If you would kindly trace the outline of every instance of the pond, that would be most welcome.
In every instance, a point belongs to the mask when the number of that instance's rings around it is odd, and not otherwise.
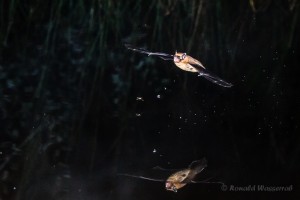
[[[230,199],[237,197],[246,199],[271,197],[292,199],[299,193],[300,141],[299,129],[300,121],[300,92],[298,84],[299,64],[299,18],[300,6],[297,0],[283,1],[267,0],[229,1],[166,1],[162,0],[144,1],[140,0],[132,1],[88,1],[78,0],[62,1],[56,0],[39,2],[14,0],[0,2],[0,131],[0,199],[140,199],[197,199],[201,198]],[[174,185],[173,175],[177,172],[184,180]]]

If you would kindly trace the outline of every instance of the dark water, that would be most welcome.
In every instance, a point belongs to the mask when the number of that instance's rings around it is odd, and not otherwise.
[[[299,1],[189,1],[128,1],[124,2],[112,1],[40,1],[1,1],[0,51],[0,199],[187,199],[278,198],[295,199],[299,192],[300,143],[299,126],[300,122],[299,59]],[[125,42],[155,51],[173,54],[177,49],[200,60],[213,73],[234,84],[233,88],[223,88],[191,73],[180,70],[171,62],[130,51],[123,46]],[[164,183],[122,176],[117,173],[126,173],[160,179],[166,179],[172,171],[152,170],[156,166],[171,169],[183,169],[193,161],[206,157],[208,166],[196,179],[223,182],[223,187],[218,184],[189,184],[175,193],[164,190]],[[263,186],[272,190],[282,186],[287,191],[260,191]]]

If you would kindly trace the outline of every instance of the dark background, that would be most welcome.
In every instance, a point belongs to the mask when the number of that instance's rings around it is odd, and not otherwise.
[[[299,60],[299,0],[248,0],[244,1],[230,0],[153,1],[135,0],[120,1],[80,0],[63,1],[59,0],[38,1],[34,0],[1,0],[0,8],[0,199],[31,199],[203,199],[208,197],[218,199],[241,198],[245,199],[275,197],[293,199],[299,194],[300,141],[299,128],[300,121]],[[187,167],[192,161],[206,157],[208,161],[208,167],[197,179],[213,177],[210,181],[220,181],[229,186],[263,185],[268,186],[293,186],[293,192],[223,192],[217,184],[191,184],[175,193],[165,191],[164,183],[119,176],[119,172],[165,179],[170,173],[151,169],[156,166],[176,169]],[[123,43],[129,43],[151,50],[169,53],[177,51],[185,52],[198,59],[211,71],[235,85],[231,88],[223,88],[193,74],[180,70],[171,62],[139,54],[126,49]]]

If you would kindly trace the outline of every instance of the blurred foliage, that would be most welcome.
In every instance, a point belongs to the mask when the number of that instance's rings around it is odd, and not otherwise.
[[[158,108],[150,104],[141,108],[139,102],[135,100],[138,95],[152,100],[166,88],[171,88],[170,94],[173,98],[161,107],[167,106],[168,110],[177,109],[188,116],[188,110],[197,108],[199,112],[206,112],[219,102],[224,106],[233,105],[224,115],[231,116],[228,129],[234,129],[233,124],[239,123],[237,117],[242,113],[251,115],[251,108],[247,111],[241,109],[243,103],[248,104],[249,96],[259,101],[250,102],[250,106],[262,108],[266,106],[266,113],[260,113],[267,119],[263,123],[268,126],[270,118],[276,110],[282,118],[293,109],[286,105],[278,108],[272,95],[279,95],[283,92],[288,95],[293,95],[297,82],[296,78],[285,78],[296,72],[295,68],[284,71],[285,66],[293,66],[299,63],[295,56],[299,43],[299,1],[295,0],[284,1],[276,0],[223,1],[193,0],[189,1],[179,0],[127,1],[105,0],[71,0],[67,1],[57,0],[42,1],[32,0],[1,0],[0,5],[0,115],[1,122],[0,167],[1,178],[0,189],[0,199],[40,199],[37,191],[32,191],[31,183],[38,183],[36,176],[42,177],[49,168],[54,171],[58,168],[68,172],[70,163],[77,163],[79,168],[88,168],[91,172],[98,163],[104,162],[113,155],[114,163],[121,156],[122,142],[125,132],[134,132],[134,119],[137,110],[150,111]],[[222,96],[210,93],[210,86],[204,87],[202,91],[207,97],[201,96],[196,100],[192,100],[192,93],[204,83],[175,69],[159,60],[148,57],[143,57],[127,50],[123,46],[124,42],[133,44],[153,50],[172,53],[176,50],[186,52],[199,59],[208,67],[236,85],[236,92],[225,103],[220,100]],[[84,143],[88,148],[84,160],[88,166],[78,164],[81,147]],[[53,172],[57,189],[64,175]],[[276,151],[278,143],[282,138],[269,134]],[[54,191],[55,195],[49,192],[47,199],[62,197],[62,193]],[[296,110],[292,124],[300,118]],[[141,142],[145,136],[137,135],[133,137]],[[128,147],[137,143],[128,138]],[[176,100],[182,101],[182,107],[177,106]],[[279,149],[292,144],[287,141]],[[300,156],[297,150],[292,156]],[[203,107],[197,105],[197,101],[202,103]],[[266,101],[258,103],[262,98]],[[297,142],[299,137],[293,136]],[[234,144],[237,149],[239,144]],[[282,158],[282,162],[288,162]]]

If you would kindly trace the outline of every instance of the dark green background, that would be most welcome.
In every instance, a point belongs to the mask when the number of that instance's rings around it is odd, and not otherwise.
[[[221,199],[265,197],[270,196],[290,199],[299,193],[300,142],[299,127],[300,123],[299,58],[299,0],[251,0],[247,1],[227,0],[190,0],[155,0],[151,1],[135,0],[120,1],[48,0],[1,0],[0,8],[0,199],[44,199],[203,199],[207,197]],[[219,185],[209,184],[192,184],[185,187],[176,194],[165,191],[163,183],[119,176],[116,173],[128,173],[156,178],[166,178],[169,172],[151,170],[155,165],[167,168],[185,168],[191,161],[207,157],[209,167],[197,178],[213,177],[212,181],[223,181],[226,185],[245,186],[251,185],[280,186],[293,186],[293,192],[222,192]],[[194,74],[180,70],[171,62],[139,54],[126,49],[123,43],[128,43],[151,50],[169,53],[184,52],[200,60],[211,71],[234,85],[231,89],[220,87]]]

